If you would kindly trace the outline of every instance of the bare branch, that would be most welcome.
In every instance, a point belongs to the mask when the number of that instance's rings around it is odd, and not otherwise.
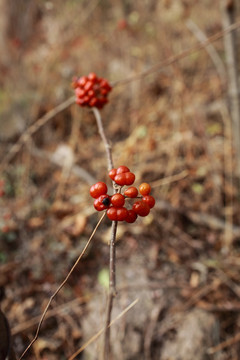
[[[67,360],[72,360],[78,355],[89,345],[94,341],[104,332],[105,328],[106,327],[104,327],[88,341],[77,351]],[[129,311],[132,307],[136,305],[139,300],[140,299],[136,299],[127,307],[115,318],[110,322],[109,327],[110,327],[118,320],[123,316],[125,315],[125,313]]]
[[[104,213],[98,222],[87,242],[84,248],[72,267],[63,281],[54,293],[50,298],[47,304],[41,317],[34,337],[30,343],[24,351],[20,357],[19,360],[21,360],[23,357],[35,342],[37,339],[43,322],[47,312],[53,300],[63,287],[66,283],[76,267],[88,248],[93,237],[102,221],[106,214],[107,213]]]
[[[105,147],[107,159],[108,165],[108,170],[110,170],[114,167],[113,164],[112,153],[112,149],[110,144],[105,134],[102,122],[101,115],[99,111],[96,107],[92,107],[94,108],[92,109],[95,116],[98,128],[99,133],[101,137]]]

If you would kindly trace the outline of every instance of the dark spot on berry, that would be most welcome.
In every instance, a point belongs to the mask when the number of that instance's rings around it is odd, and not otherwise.
[[[103,199],[102,202],[105,206],[109,206],[111,201],[109,201],[111,200],[107,197]]]

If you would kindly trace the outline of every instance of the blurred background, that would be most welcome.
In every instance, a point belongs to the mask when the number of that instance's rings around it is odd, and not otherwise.
[[[29,133],[28,129],[47,113],[74,95],[71,85],[73,76],[88,75],[90,71],[107,79],[113,86],[108,105],[101,111],[105,131],[112,145],[114,166],[127,165],[136,175],[136,185],[146,181],[152,185],[156,205],[148,217],[138,219],[135,224],[119,223],[117,239],[117,297],[114,301],[114,317],[138,297],[139,303],[112,327],[112,348],[114,359],[183,359],[240,359],[240,316],[239,252],[240,234],[238,161],[231,110],[226,100],[229,89],[228,62],[223,36],[207,47],[178,59],[179,54],[222,30],[234,2],[224,4],[223,9],[213,1],[146,0],[142,1],[120,0],[72,0],[66,1],[0,0],[0,159],[3,165],[0,176],[0,286],[5,287],[5,297],[1,304],[12,330],[14,349],[19,356],[33,337],[41,314],[50,297],[64,278],[86,243],[99,218],[89,194],[89,187],[97,181],[106,181],[110,189],[105,154],[92,111],[72,104]],[[67,359],[104,325],[108,282],[110,223],[106,218],[96,234],[89,250],[65,286],[54,301],[37,341],[24,359]],[[99,359],[102,343],[102,337],[80,355],[78,359]],[[24,133],[24,144],[5,162],[9,152]],[[154,67],[172,57],[173,61],[167,66]],[[138,76],[152,68],[149,76]]]

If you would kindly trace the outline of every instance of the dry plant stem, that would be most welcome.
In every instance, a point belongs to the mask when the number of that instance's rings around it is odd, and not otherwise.
[[[231,115],[232,121],[232,125],[234,134],[234,138],[236,153],[237,170],[237,174],[240,179],[240,116],[239,81],[239,75],[237,59],[237,52],[236,33],[232,32],[224,35],[224,41],[226,57],[227,68],[228,74],[228,87],[229,107]],[[232,24],[234,20],[234,16],[235,6],[229,7],[226,1],[222,0],[222,20],[224,26],[228,26]]]
[[[91,241],[99,226],[106,214],[107,213],[104,213],[98,222],[87,242],[84,248],[74,264],[63,281],[54,293],[50,298],[47,304],[41,317],[37,328],[36,333],[33,339],[24,351],[20,357],[19,360],[21,360],[37,339],[43,322],[47,312],[53,300],[63,287],[66,283],[76,267],[89,246]]]
[[[0,165],[0,170],[3,171],[7,165],[20,150],[23,144],[27,142],[30,136],[31,136],[37,131],[51,119],[59,113],[67,108],[72,104],[73,104],[75,100],[75,96],[72,97],[67,99],[67,100],[60,104],[58,106],[51,110],[42,117],[40,118],[33,124],[22,134],[17,142],[12,146],[10,150],[4,158]]]
[[[88,296],[80,298],[77,298],[66,303],[60,305],[53,309],[48,311],[45,318],[46,319],[57,316],[57,315],[71,312],[75,307],[81,305],[85,303],[89,300]],[[39,324],[39,322],[41,318],[41,316],[36,316],[28,320],[20,323],[13,328],[12,327],[11,332],[12,336],[14,336],[18,334],[20,334],[30,329]]]
[[[207,350],[207,352],[209,355],[213,355],[213,354],[226,348],[231,346],[240,341],[240,332],[238,332],[234,337],[230,338],[225,341],[224,341],[216,346],[212,347]]]
[[[223,62],[215,48],[211,43],[206,45],[205,44],[207,40],[207,38],[200,28],[190,19],[188,20],[187,20],[186,24],[189,29],[195,36],[199,41],[201,43],[205,46],[205,49],[209,55],[216,69],[222,84],[223,89],[224,88],[226,83],[226,70]]]
[[[118,222],[113,220],[112,225],[112,229],[110,243],[110,249],[109,272],[109,291],[107,309],[107,314],[106,321],[104,338],[103,359],[108,359],[110,354],[110,329],[109,325],[111,321],[111,317],[114,297],[116,296],[116,247],[115,247],[117,227]],[[112,149],[106,136],[103,127],[101,115],[98,109],[94,107],[92,110],[95,116],[99,132],[105,147],[108,166],[108,170],[111,170],[113,168]],[[116,190],[113,185],[114,194]]]
[[[116,295],[116,249],[115,245],[116,237],[117,225],[117,221],[113,221],[112,224],[112,230],[110,244],[110,249],[109,278],[109,291],[107,309],[106,326],[105,324],[104,341],[103,358],[104,360],[108,359],[111,351],[110,334],[110,326],[113,303],[114,298]]]
[[[101,137],[105,147],[107,159],[108,165],[108,170],[110,170],[114,167],[113,164],[112,154],[111,147],[107,138],[105,134],[102,122],[101,115],[99,111],[96,107],[92,107],[94,108],[92,109],[95,116],[98,128],[99,133]]]
[[[232,190],[233,188],[233,171],[232,148],[232,126],[228,107],[225,101],[224,101],[220,109],[221,115],[223,119],[224,125],[224,170],[225,178],[224,176],[225,186],[225,194],[229,193],[226,188],[227,184],[227,178]],[[225,216],[225,222],[224,241],[225,251],[228,251],[232,243],[233,239],[233,201],[231,192],[229,196],[226,195]],[[222,93],[225,87],[227,74],[223,63],[220,57],[212,44],[206,45],[206,50],[212,60],[218,74],[222,87]],[[205,35],[197,26],[192,20],[188,20],[187,25],[188,27],[198,39],[202,43],[207,40]],[[232,36],[230,34],[226,36]]]
[[[89,345],[93,342],[104,332],[105,328],[103,328],[91,338],[78,350],[67,360],[73,360],[78,355]],[[136,299],[127,307],[115,318],[110,322],[109,327],[110,327],[118,320],[128,312],[132,307],[136,305],[139,300],[140,299]]]
[[[179,181],[183,179],[189,175],[189,171],[187,170],[183,170],[183,171],[177,174],[166,177],[163,178],[152,182],[151,185],[152,189],[153,188],[161,186],[172,183],[172,182]]]
[[[205,41],[199,44],[199,43],[192,47],[183,51],[180,53],[160,62],[153,66],[147,70],[141,73],[122,80],[117,81],[111,85],[114,85],[112,86],[120,85],[124,85],[132,81],[138,80],[155,72],[161,71],[162,70],[166,67],[198,51],[203,49],[209,44],[222,38],[224,35],[229,33],[239,28],[240,26],[240,22],[237,22],[227,27],[222,31],[210,37]]]

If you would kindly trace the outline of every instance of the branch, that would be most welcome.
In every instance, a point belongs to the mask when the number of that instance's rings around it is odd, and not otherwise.
[[[224,33],[224,41],[226,57],[227,66],[228,74],[228,88],[229,104],[233,127],[234,136],[236,152],[237,168],[237,174],[240,178],[240,112],[239,89],[239,76],[237,62],[237,57],[236,50],[237,52],[236,34],[232,33]],[[225,0],[222,0],[222,10],[223,26],[231,27],[234,20],[233,20],[235,9],[234,3],[230,8],[225,2]]]
[[[63,281],[54,293],[50,298],[47,304],[41,317],[37,328],[36,333],[33,339],[24,351],[20,357],[19,360],[21,360],[23,357],[35,342],[37,339],[43,322],[47,312],[53,300],[63,287],[66,283],[76,267],[88,248],[93,237],[106,214],[107,213],[104,213],[98,222],[91,235],[86,244],[84,248],[72,267]]]
[[[111,146],[105,134],[102,122],[100,111],[95,107],[94,106],[92,110],[95,116],[98,128],[99,133],[101,137],[105,147],[107,159],[108,165],[108,170],[114,169],[113,168],[112,150]]]
[[[110,337],[110,328],[111,316],[113,304],[114,297],[116,296],[116,249],[115,245],[116,237],[117,225],[117,221],[113,221],[112,224],[112,231],[110,243],[110,255],[109,272],[110,270],[109,279],[109,292],[107,308],[107,313],[105,329],[104,338],[104,350],[103,359],[108,359],[108,355],[109,355],[111,350]]]
[[[62,103],[58,105],[58,106],[51,110],[42,117],[40,118],[33,124],[22,134],[17,142],[11,147],[9,152],[5,156],[0,164],[0,170],[3,171],[6,167],[8,164],[21,149],[21,148],[28,140],[30,136],[31,136],[37,131],[51,119],[59,113],[66,109],[67,108],[75,102],[75,96],[72,96]]]
[[[105,328],[103,328],[88,341],[77,351],[67,360],[73,360],[78,355],[89,345],[94,341],[104,332]],[[139,299],[136,299],[115,318],[110,322],[109,327],[109,328],[118,320],[127,312],[134,306],[135,306]]]
[[[188,49],[184,50],[180,53],[160,62],[143,72],[133,76],[127,78],[122,80],[117,81],[112,85],[115,86],[120,85],[124,85],[128,83],[133,81],[138,80],[151,74],[158,71],[159,72],[163,70],[166,67],[200,50],[205,49],[205,47],[211,43],[216,41],[220,39],[225,35],[239,28],[240,26],[240,21],[239,21],[227,27],[222,31],[206,39],[207,40],[201,43],[198,43],[194,46]]]
[[[110,249],[109,272],[109,289],[108,300],[106,322],[104,339],[103,358],[107,360],[111,350],[110,341],[110,328],[109,326],[111,321],[111,317],[114,297],[116,296],[116,247],[115,248],[116,238],[117,226],[118,222],[113,220],[112,225],[112,229],[110,243]],[[108,166],[108,171],[115,167],[113,165],[112,153],[112,149],[107,138],[103,127],[101,115],[98,109],[95,107],[92,109],[95,116],[99,132],[105,147]],[[113,192],[116,193],[116,190],[114,186],[114,181],[113,183]]]

